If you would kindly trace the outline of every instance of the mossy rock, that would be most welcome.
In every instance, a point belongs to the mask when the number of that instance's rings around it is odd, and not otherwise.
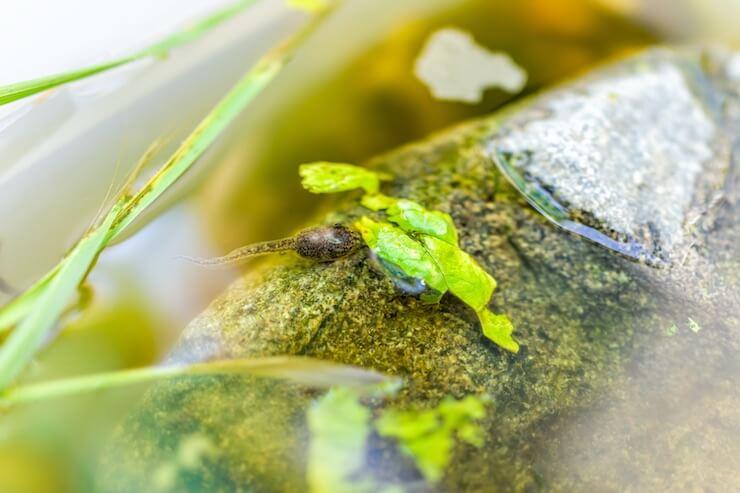
[[[680,212],[686,215],[709,200],[707,181],[721,184],[721,204],[709,203],[700,221],[680,220],[681,228],[691,226],[691,243],[671,238],[669,263],[658,267],[639,262],[556,226],[532,207],[495,166],[491,148],[522,112],[540,103],[527,102],[506,113],[456,128],[373,160],[369,165],[397,177],[382,190],[388,195],[408,198],[452,215],[460,233],[460,243],[499,283],[489,308],[512,318],[521,349],[517,355],[500,349],[482,335],[474,312],[449,294],[434,306],[397,292],[390,280],[371,266],[365,250],[325,265],[287,255],[268,259],[235,283],[187,328],[170,359],[179,362],[218,357],[237,358],[273,355],[304,355],[368,368],[407,378],[407,384],[390,400],[367,402],[369,406],[432,407],[444,397],[486,393],[491,399],[482,449],[460,443],[440,485],[424,484],[412,461],[400,454],[394,443],[372,437],[366,469],[379,480],[404,484],[412,491],[597,491],[728,490],[740,484],[740,391],[737,386],[739,341],[737,171],[738,95],[706,57],[661,51],[620,66],[632,71],[670,64],[686,75],[693,98],[713,104],[722,96],[706,172],[681,185],[696,198]],[[100,486],[103,491],[307,491],[305,476],[307,442],[305,409],[320,394],[293,384],[249,377],[199,377],[172,379],[155,386],[114,437],[103,461]],[[348,224],[368,211],[358,205],[357,196],[348,193],[321,222]],[[184,444],[194,434],[210,444],[199,463],[183,463]],[[687,327],[689,317],[703,329],[697,333]],[[657,236],[647,236],[648,245],[656,252]],[[613,76],[618,67],[607,69],[600,81]],[[697,86],[699,78],[712,84]]]

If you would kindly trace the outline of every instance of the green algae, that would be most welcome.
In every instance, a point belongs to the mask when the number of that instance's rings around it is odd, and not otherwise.
[[[502,488],[519,490],[537,482],[528,445],[548,434],[547,422],[554,413],[572,412],[591,403],[619,369],[624,355],[635,343],[634,323],[648,323],[654,298],[642,293],[622,262],[598,248],[557,231],[525,205],[478,150],[478,141],[491,128],[487,124],[470,126],[382,158],[374,164],[393,171],[397,179],[383,192],[404,196],[450,214],[460,225],[460,244],[511,289],[502,290],[492,305],[510,309],[526,350],[517,355],[500,351],[483,336],[467,306],[448,298],[433,306],[410,297],[399,297],[390,279],[375,272],[362,252],[330,264],[318,264],[298,259],[276,259],[239,281],[188,327],[172,358],[193,360],[217,353],[239,358],[254,355],[299,354],[353,364],[407,377],[410,383],[389,404],[404,408],[438,401],[447,395],[491,394],[494,402],[491,412],[480,424],[486,432],[485,446],[474,454],[465,448],[458,449],[441,483],[447,489],[473,489],[486,485],[492,476]],[[305,441],[302,423],[294,418],[307,406],[306,393],[292,386],[260,384],[250,378],[184,380],[157,387],[112,442],[102,482],[105,491],[120,491],[145,476],[141,464],[172,453],[159,440],[208,423],[215,443],[226,444],[219,465],[205,480],[212,490],[225,490],[234,484],[258,486],[267,491],[305,491],[303,476]],[[418,481],[398,457],[392,444],[374,443],[377,466],[371,466],[371,473],[399,481]],[[587,285],[564,269],[550,268],[552,258],[576,257],[589,276]],[[352,222],[366,213],[351,200],[345,209],[326,216],[326,223]],[[586,321],[580,313],[595,314]]]
[[[729,207],[721,210],[706,243],[679,266],[665,272],[637,264],[557,228],[528,206],[481,150],[498,127],[497,117],[465,126],[375,159],[369,168],[392,173],[396,180],[382,185],[384,195],[402,197],[450,215],[458,227],[460,247],[505,285],[487,304],[490,309],[510,312],[522,350],[517,354],[503,351],[483,336],[470,309],[457,298],[444,297],[436,305],[398,294],[388,276],[379,275],[362,251],[328,265],[293,258],[271,259],[233,285],[189,326],[171,358],[182,362],[216,354],[235,358],[295,353],[355,365],[405,377],[408,383],[394,397],[369,403],[372,410],[431,408],[447,396],[491,395],[487,416],[480,420],[482,447],[459,442],[436,488],[442,491],[597,491],[690,489],[698,486],[719,490],[737,481],[738,459],[736,435],[740,397],[732,381],[738,370],[738,265],[731,252],[737,243],[740,221]],[[179,436],[202,429],[222,452],[217,460],[180,489],[187,491],[306,491],[305,473],[308,446],[305,414],[316,394],[295,385],[269,383],[249,377],[179,379],[157,386],[112,439],[100,479],[102,491],[126,491],[146,486],[152,467],[175,454]],[[370,433],[363,472],[381,483],[418,485],[424,479],[411,459],[400,451],[397,442]],[[664,327],[700,313],[704,337],[664,337]],[[350,224],[368,213],[350,197],[320,221]],[[735,200],[738,190],[731,181],[726,187],[727,200]]]

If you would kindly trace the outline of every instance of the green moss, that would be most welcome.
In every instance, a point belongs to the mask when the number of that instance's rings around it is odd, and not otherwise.
[[[737,367],[731,348],[737,345],[719,342],[731,332],[714,328],[701,338],[665,337],[661,329],[686,316],[685,311],[712,313],[736,306],[731,288],[738,272],[729,268],[716,274],[726,281],[708,286],[713,293],[709,304],[696,292],[697,279],[680,271],[662,273],[615,256],[602,248],[558,230],[524,203],[481,152],[481,141],[497,127],[494,119],[458,129],[376,159],[371,165],[397,177],[380,190],[388,196],[404,197],[451,216],[459,232],[460,246],[505,287],[494,294],[487,308],[511,314],[522,348],[517,355],[500,349],[481,334],[475,313],[453,296],[431,305],[398,293],[389,278],[375,271],[362,251],[331,264],[318,264],[292,257],[275,258],[233,285],[188,327],[172,358],[178,360],[284,354],[301,354],[365,367],[407,378],[408,384],[394,397],[374,407],[431,408],[446,396],[491,395],[490,410],[480,423],[484,438],[481,449],[466,444],[456,447],[439,488],[446,491],[500,491],[620,489],[620,468],[596,466],[591,459],[594,443],[605,442],[644,463],[651,444],[672,444],[669,431],[660,432],[663,421],[616,409],[614,419],[595,431],[576,426],[603,407],[607,395],[617,400],[631,388],[634,368],[654,377],[634,399],[644,403],[673,385],[684,390],[717,368]],[[199,478],[210,491],[304,491],[307,445],[305,413],[313,394],[305,389],[251,378],[190,378],[159,385],[113,439],[101,483],[105,491],[131,491],[130,485],[146,484],[152,465],[169,458],[181,434],[203,429],[221,452],[215,464]],[[420,481],[421,476],[393,441],[372,435],[368,442],[366,472],[386,484]],[[687,481],[702,473],[695,467],[676,467],[665,461],[647,477],[638,471],[636,484],[664,490],[680,477]],[[321,220],[350,224],[368,212],[349,196],[342,206]],[[655,423],[654,439],[637,450],[622,447],[618,437],[641,430],[647,420]],[[653,361],[702,361],[702,376],[685,365],[666,364],[666,372]],[[696,418],[697,429],[723,440],[716,423]],[[736,219],[733,223],[711,240],[724,246],[737,231]],[[693,455],[675,464],[702,463],[702,456]],[[585,447],[583,462],[566,462]],[[721,409],[732,409],[733,398],[726,398]],[[729,471],[715,483],[733,477]],[[733,266],[730,257],[722,265]]]

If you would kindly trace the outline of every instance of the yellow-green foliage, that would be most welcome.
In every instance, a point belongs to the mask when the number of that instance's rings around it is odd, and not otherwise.
[[[362,481],[350,479],[353,473],[358,473],[364,464],[366,442],[370,432],[370,411],[360,404],[358,394],[350,389],[343,387],[338,387],[331,390],[320,399],[313,403],[307,414],[308,424],[311,435],[311,440],[308,458],[307,478],[311,493],[373,492],[372,485],[368,480]]]
[[[436,408],[423,410],[405,410],[387,409],[375,423],[379,435],[397,439],[403,452],[411,456],[426,479],[434,483],[442,477],[451,457],[455,437],[477,447],[483,446],[483,431],[476,421],[485,417],[485,398],[474,396],[468,396],[461,400],[456,400],[450,397],[445,398]]]
[[[461,249],[458,244],[458,235],[452,218],[446,213],[428,210],[416,202],[386,196],[378,193],[380,181],[389,177],[352,165],[321,162],[301,166],[300,173],[303,178],[303,187],[314,193],[331,193],[361,188],[366,192],[361,201],[362,206],[377,212],[384,211],[388,222],[374,220],[366,216],[361,218],[354,224],[361,234],[366,244],[385,262],[396,267],[409,276],[423,280],[433,293],[426,293],[421,297],[426,301],[437,302],[447,290],[474,309],[480,321],[484,335],[500,346],[512,352],[518,352],[518,343],[512,338],[513,326],[507,316],[494,314],[488,310],[487,305],[496,286],[496,280],[481,268],[474,258]]]

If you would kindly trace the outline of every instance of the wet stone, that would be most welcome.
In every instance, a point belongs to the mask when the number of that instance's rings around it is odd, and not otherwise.
[[[717,84],[725,74],[713,74],[702,69],[700,57],[666,50],[656,50],[631,61],[606,68],[536,99],[522,111],[504,123],[500,132],[490,143],[488,151],[536,207],[561,226],[624,254],[656,264],[680,259],[691,240],[691,220],[706,209],[711,198],[698,193],[702,185],[715,180],[722,171],[726,153],[734,138],[717,101],[728,97]],[[731,68],[733,57],[725,55],[726,72]]]
[[[460,235],[460,243],[499,283],[488,307],[511,318],[522,350],[516,355],[500,349],[482,335],[474,312],[450,295],[432,306],[399,291],[392,281],[378,272],[365,249],[329,264],[288,255],[269,258],[230,287],[187,327],[170,358],[173,362],[222,357],[240,358],[285,354],[303,355],[359,366],[403,377],[407,383],[392,399],[365,403],[375,416],[384,406],[433,408],[446,396],[488,395],[492,401],[482,425],[485,436],[481,449],[458,442],[441,482],[430,486],[393,440],[370,436],[363,475],[413,491],[728,491],[740,483],[740,359],[740,286],[737,146],[727,143],[737,133],[739,91],[716,73],[728,73],[723,60],[661,51],[646,54],[585,79],[578,91],[566,87],[553,94],[381,156],[368,165],[396,176],[381,192],[451,214]],[[309,438],[305,412],[322,392],[264,378],[199,376],[168,380],[155,386],[110,440],[97,478],[100,492],[152,491],[156,479],[173,491],[308,492],[305,475]],[[531,188],[513,178],[514,187],[490,159],[497,147],[532,158],[517,162],[533,176],[559,184],[547,192],[564,203],[558,225],[566,219],[621,242],[628,236],[655,256],[685,243],[686,217],[697,204],[710,204],[693,224],[690,248],[668,268],[657,269],[559,227],[529,205]],[[367,213],[349,193],[332,212],[313,223],[348,224]],[[206,444],[199,464],[186,467],[175,460],[191,443]],[[609,103],[609,77],[613,77],[621,108]],[[589,197],[596,189],[620,207]],[[578,132],[567,127],[567,113],[580,121]],[[673,159],[681,161],[671,175],[664,167]],[[693,125],[669,121],[668,115],[689,119]],[[656,189],[664,186],[661,197],[672,202],[662,208]],[[670,106],[661,109],[647,102],[651,97]],[[597,125],[624,133],[622,140]],[[607,222],[618,234],[602,229]]]

